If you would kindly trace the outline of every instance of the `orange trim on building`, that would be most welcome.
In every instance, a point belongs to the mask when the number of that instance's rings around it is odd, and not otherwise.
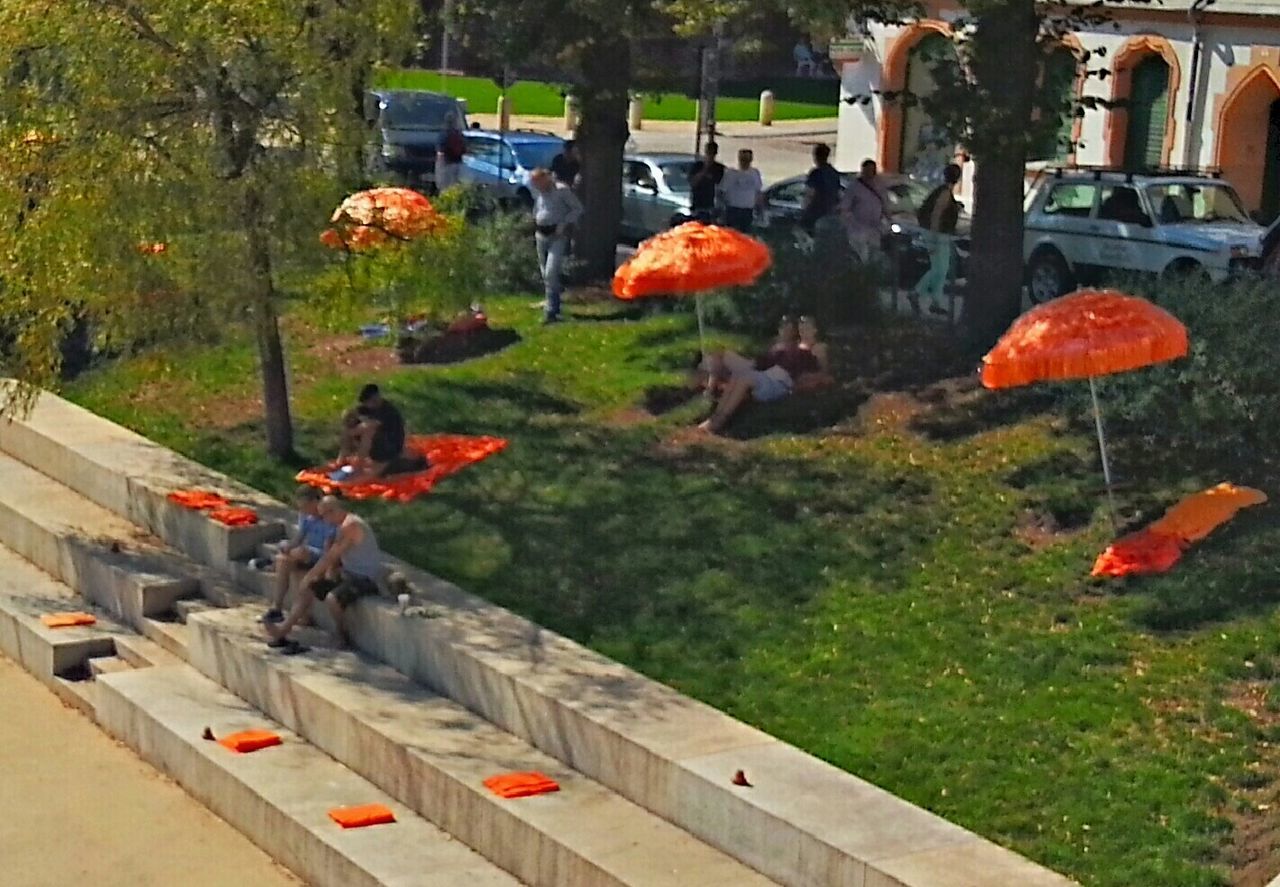
[[[1176,128],[1178,90],[1182,77],[1179,59],[1169,40],[1157,34],[1140,34],[1130,38],[1116,54],[1111,65],[1113,86],[1111,101],[1121,101],[1130,97],[1132,85],[1132,71],[1141,60],[1153,54],[1166,61],[1169,71],[1167,113],[1161,157],[1162,164],[1168,166],[1173,153]],[[1111,108],[1105,117],[1103,138],[1107,165],[1123,166],[1129,114],[1127,108]]]
[[[1251,51],[1251,65],[1235,65],[1228,71],[1226,89],[1214,98],[1215,135],[1215,163],[1223,172],[1225,178],[1234,186],[1248,210],[1256,210],[1262,206],[1262,188],[1265,177],[1266,152],[1270,109],[1273,102],[1280,99],[1280,47],[1252,46]]]
[[[890,43],[882,67],[881,92],[900,92],[905,89],[911,49],[927,36],[940,34],[952,40],[954,36],[951,26],[945,22],[930,19],[916,22],[905,27]],[[886,172],[899,173],[901,164],[902,134],[904,123],[904,109],[900,101],[883,101],[882,106],[881,121],[878,135],[878,157],[880,168]]]

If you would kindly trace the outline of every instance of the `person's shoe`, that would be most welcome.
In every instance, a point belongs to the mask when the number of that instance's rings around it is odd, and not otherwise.
[[[947,309],[940,305],[934,303],[929,306],[929,312],[935,315],[944,316],[948,316],[949,318],[950,313]]]
[[[263,616],[261,622],[271,624],[277,624],[283,622],[285,617],[281,610],[276,608],[270,608]]]
[[[272,565],[272,559],[267,557],[257,557],[250,561],[251,568],[258,571],[268,571]]]
[[[273,638],[267,641],[267,646],[272,649],[278,649],[282,650],[292,646],[295,642],[286,637],[282,637],[278,638]]]
[[[560,315],[548,315],[543,318],[542,325],[546,326],[556,324],[562,322]]]

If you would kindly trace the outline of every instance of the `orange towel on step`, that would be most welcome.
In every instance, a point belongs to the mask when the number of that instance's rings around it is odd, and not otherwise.
[[[258,521],[258,517],[254,509],[238,507],[219,507],[209,512],[209,518],[231,527],[240,527],[256,525]]]
[[[222,507],[229,504],[227,499],[220,495],[209,491],[195,490],[173,491],[167,496],[168,500],[187,508],[195,510],[202,510]]]
[[[536,772],[518,772],[489,777],[483,784],[499,797],[510,799],[527,797],[540,794],[559,791],[559,784],[543,774]]]
[[[345,829],[363,827],[380,824],[392,823],[396,821],[393,813],[386,805],[376,804],[355,807],[337,808],[328,811],[328,816]]]
[[[281,745],[282,741],[280,736],[272,732],[264,730],[247,730],[228,735],[218,740],[219,744],[235,752],[245,754],[266,748]]]
[[[406,451],[426,457],[430,466],[421,471],[353,482],[335,481],[329,476],[341,466],[338,461],[322,467],[303,470],[295,477],[299,482],[316,487],[327,493],[340,493],[349,499],[365,499],[380,498],[393,501],[406,502],[430,492],[440,480],[505,449],[509,441],[500,438],[442,434],[427,436],[410,436],[406,442]]]
[[[46,627],[57,628],[91,625],[96,624],[96,617],[90,614],[82,612],[64,612],[41,615],[41,621]]]

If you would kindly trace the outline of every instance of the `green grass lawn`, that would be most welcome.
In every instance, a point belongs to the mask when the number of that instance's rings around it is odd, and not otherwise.
[[[716,108],[720,122],[757,121],[759,96],[763,89],[772,89],[777,97],[776,118],[780,120],[834,118],[838,113],[839,84],[833,80],[797,80],[793,78],[779,78],[776,84],[763,81],[748,81],[725,84]],[[490,78],[449,76],[426,70],[401,70],[382,73],[378,80],[382,87],[441,91],[467,100],[471,113],[494,113],[500,92],[497,86]],[[563,86],[533,81],[521,81],[508,92],[515,114],[534,116],[563,116]],[[676,92],[647,97],[644,119],[655,120],[694,121],[696,114],[696,101]]]
[[[918,377],[912,395],[879,399],[856,420],[855,410],[873,388],[891,388],[883,368],[911,360],[893,344],[914,334],[910,327],[873,331],[839,345],[848,387],[833,401],[841,414],[814,420],[805,401],[749,417],[737,440],[691,443],[677,431],[697,417],[696,401],[655,419],[636,410],[651,387],[672,385],[697,339],[688,314],[625,322],[606,319],[541,328],[526,296],[486,304],[495,324],[516,327],[523,340],[503,352],[449,368],[398,367],[368,346],[334,352],[334,334],[291,325],[299,446],[312,459],[327,457],[336,418],[367,376],[379,379],[416,429],[506,435],[510,450],[443,483],[433,495],[409,505],[361,505],[389,550],[1076,879],[1109,887],[1194,887],[1262,881],[1278,868],[1265,849],[1277,835],[1280,699],[1266,697],[1280,666],[1274,558],[1280,527],[1273,508],[1249,511],[1192,552],[1170,576],[1119,586],[1097,586],[1086,577],[1093,558],[1110,538],[1089,434],[1066,423],[1033,394],[991,396]],[[69,387],[71,398],[208,464],[283,496],[293,473],[262,458],[253,354],[247,337],[233,331],[224,348],[153,353],[96,372]],[[1141,480],[1143,492],[1166,502],[1175,484],[1157,476]],[[806,433],[765,434],[783,424]],[[1181,478],[1189,487],[1221,478]]]

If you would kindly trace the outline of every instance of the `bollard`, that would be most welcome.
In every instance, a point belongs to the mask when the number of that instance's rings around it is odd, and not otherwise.
[[[565,131],[569,133],[575,133],[578,127],[580,113],[578,100],[573,94],[565,97],[564,114],[564,123]]]
[[[759,109],[759,123],[764,126],[772,126],[775,115],[775,97],[773,92],[769,90],[765,90],[760,94]]]
[[[511,107],[511,102],[508,96],[504,95],[500,95],[497,101],[497,109],[498,127],[500,131],[506,131],[510,129]]]
[[[644,99],[640,96],[635,96],[630,101],[628,113],[628,125],[631,132],[637,132],[642,130],[642,126],[644,110]]]

